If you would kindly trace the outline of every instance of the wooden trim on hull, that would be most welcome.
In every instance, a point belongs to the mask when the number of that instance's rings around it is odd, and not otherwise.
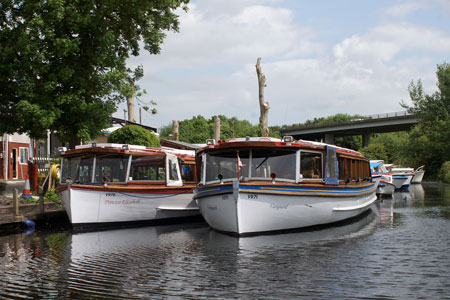
[[[99,192],[109,192],[128,193],[147,194],[151,193],[160,194],[178,194],[193,193],[193,186],[170,187],[162,186],[130,186],[108,185],[106,187],[103,185],[87,185],[71,184],[70,188],[74,190],[85,190]],[[61,192],[67,189],[67,185],[65,186],[63,185],[58,187],[58,192]]]

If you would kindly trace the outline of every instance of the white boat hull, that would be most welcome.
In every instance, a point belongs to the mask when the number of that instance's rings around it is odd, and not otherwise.
[[[409,174],[393,174],[393,182],[397,190],[398,189],[408,189],[408,188],[411,183],[412,179],[414,175],[413,173]]]
[[[71,222],[73,225],[92,224],[145,221],[174,218],[189,217],[199,215],[198,207],[192,197],[192,193],[171,194],[132,192],[123,192],[82,189],[77,189],[71,187],[64,190],[60,193],[63,205]]]
[[[273,231],[286,230],[332,223],[354,217],[366,211],[377,198],[375,192],[375,184],[369,192],[362,195],[334,197],[307,195],[291,195],[244,192],[235,185],[232,193],[227,193],[201,197],[197,201],[201,213],[211,227],[219,231],[234,233],[239,235]]]
[[[421,183],[423,179],[425,171],[423,170],[421,171],[415,171],[411,183]]]
[[[396,187],[394,184],[388,182],[380,181],[377,187],[377,194],[382,195],[387,195],[392,196],[395,191]]]

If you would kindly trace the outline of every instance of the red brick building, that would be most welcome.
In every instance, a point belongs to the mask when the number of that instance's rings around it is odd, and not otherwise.
[[[31,151],[30,146],[31,141],[29,137],[25,135],[17,134],[3,134],[0,138],[0,179],[4,179],[8,180],[13,179],[26,179],[28,171],[28,161],[31,154],[30,151]]]

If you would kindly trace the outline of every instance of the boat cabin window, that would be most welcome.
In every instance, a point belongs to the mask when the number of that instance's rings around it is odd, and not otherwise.
[[[91,183],[92,169],[93,160],[94,156],[92,155],[87,155],[83,156],[71,157],[66,157],[62,159],[61,182],[66,183],[68,178],[74,182],[79,183]]]
[[[165,161],[164,156],[133,156],[132,158],[130,170],[130,180],[142,180],[161,181],[165,181],[166,177],[165,172]]]
[[[322,153],[320,152],[300,151],[300,170],[301,178],[306,179],[314,179],[323,178],[322,167]]]
[[[92,183],[92,172],[94,157],[94,155],[83,155],[85,156],[67,157],[63,158],[62,164],[61,181],[63,183],[67,182],[69,178],[75,183]]]
[[[95,176],[94,183],[102,183],[106,180],[108,182],[125,182],[129,156],[120,155],[114,154],[107,154],[103,155],[96,155]]]
[[[259,178],[270,179],[273,172],[276,176],[276,178],[295,180],[296,152],[291,150],[273,149],[253,149],[252,152],[252,159],[251,178]]]
[[[181,164],[181,175],[183,182],[195,182],[195,164],[191,163],[187,163],[182,161]]]
[[[234,179],[238,177],[238,156],[241,163],[239,169],[239,176],[248,176],[249,156],[249,150],[242,150],[238,153],[235,149],[231,151],[218,152],[210,153],[206,154],[206,173],[205,182],[219,180],[219,174],[224,180],[229,179]]]

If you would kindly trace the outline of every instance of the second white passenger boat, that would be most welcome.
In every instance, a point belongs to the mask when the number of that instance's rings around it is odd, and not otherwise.
[[[138,146],[115,144],[94,144],[81,145],[72,150],[62,149],[61,183],[58,188],[65,209],[72,225],[80,227],[115,225],[124,223],[153,221],[158,220],[181,220],[192,217],[200,216],[197,204],[193,198],[193,189],[195,185],[195,152],[168,148],[149,148],[142,146]]]
[[[376,184],[372,182],[368,159],[355,151],[321,143],[305,141],[293,141],[291,137],[286,137],[282,140],[271,138],[240,138],[222,141],[207,140],[207,146],[196,153],[199,181],[194,193],[201,213],[209,225],[216,230],[239,235],[248,235],[287,230],[333,223],[354,217],[366,211],[376,199]]]

